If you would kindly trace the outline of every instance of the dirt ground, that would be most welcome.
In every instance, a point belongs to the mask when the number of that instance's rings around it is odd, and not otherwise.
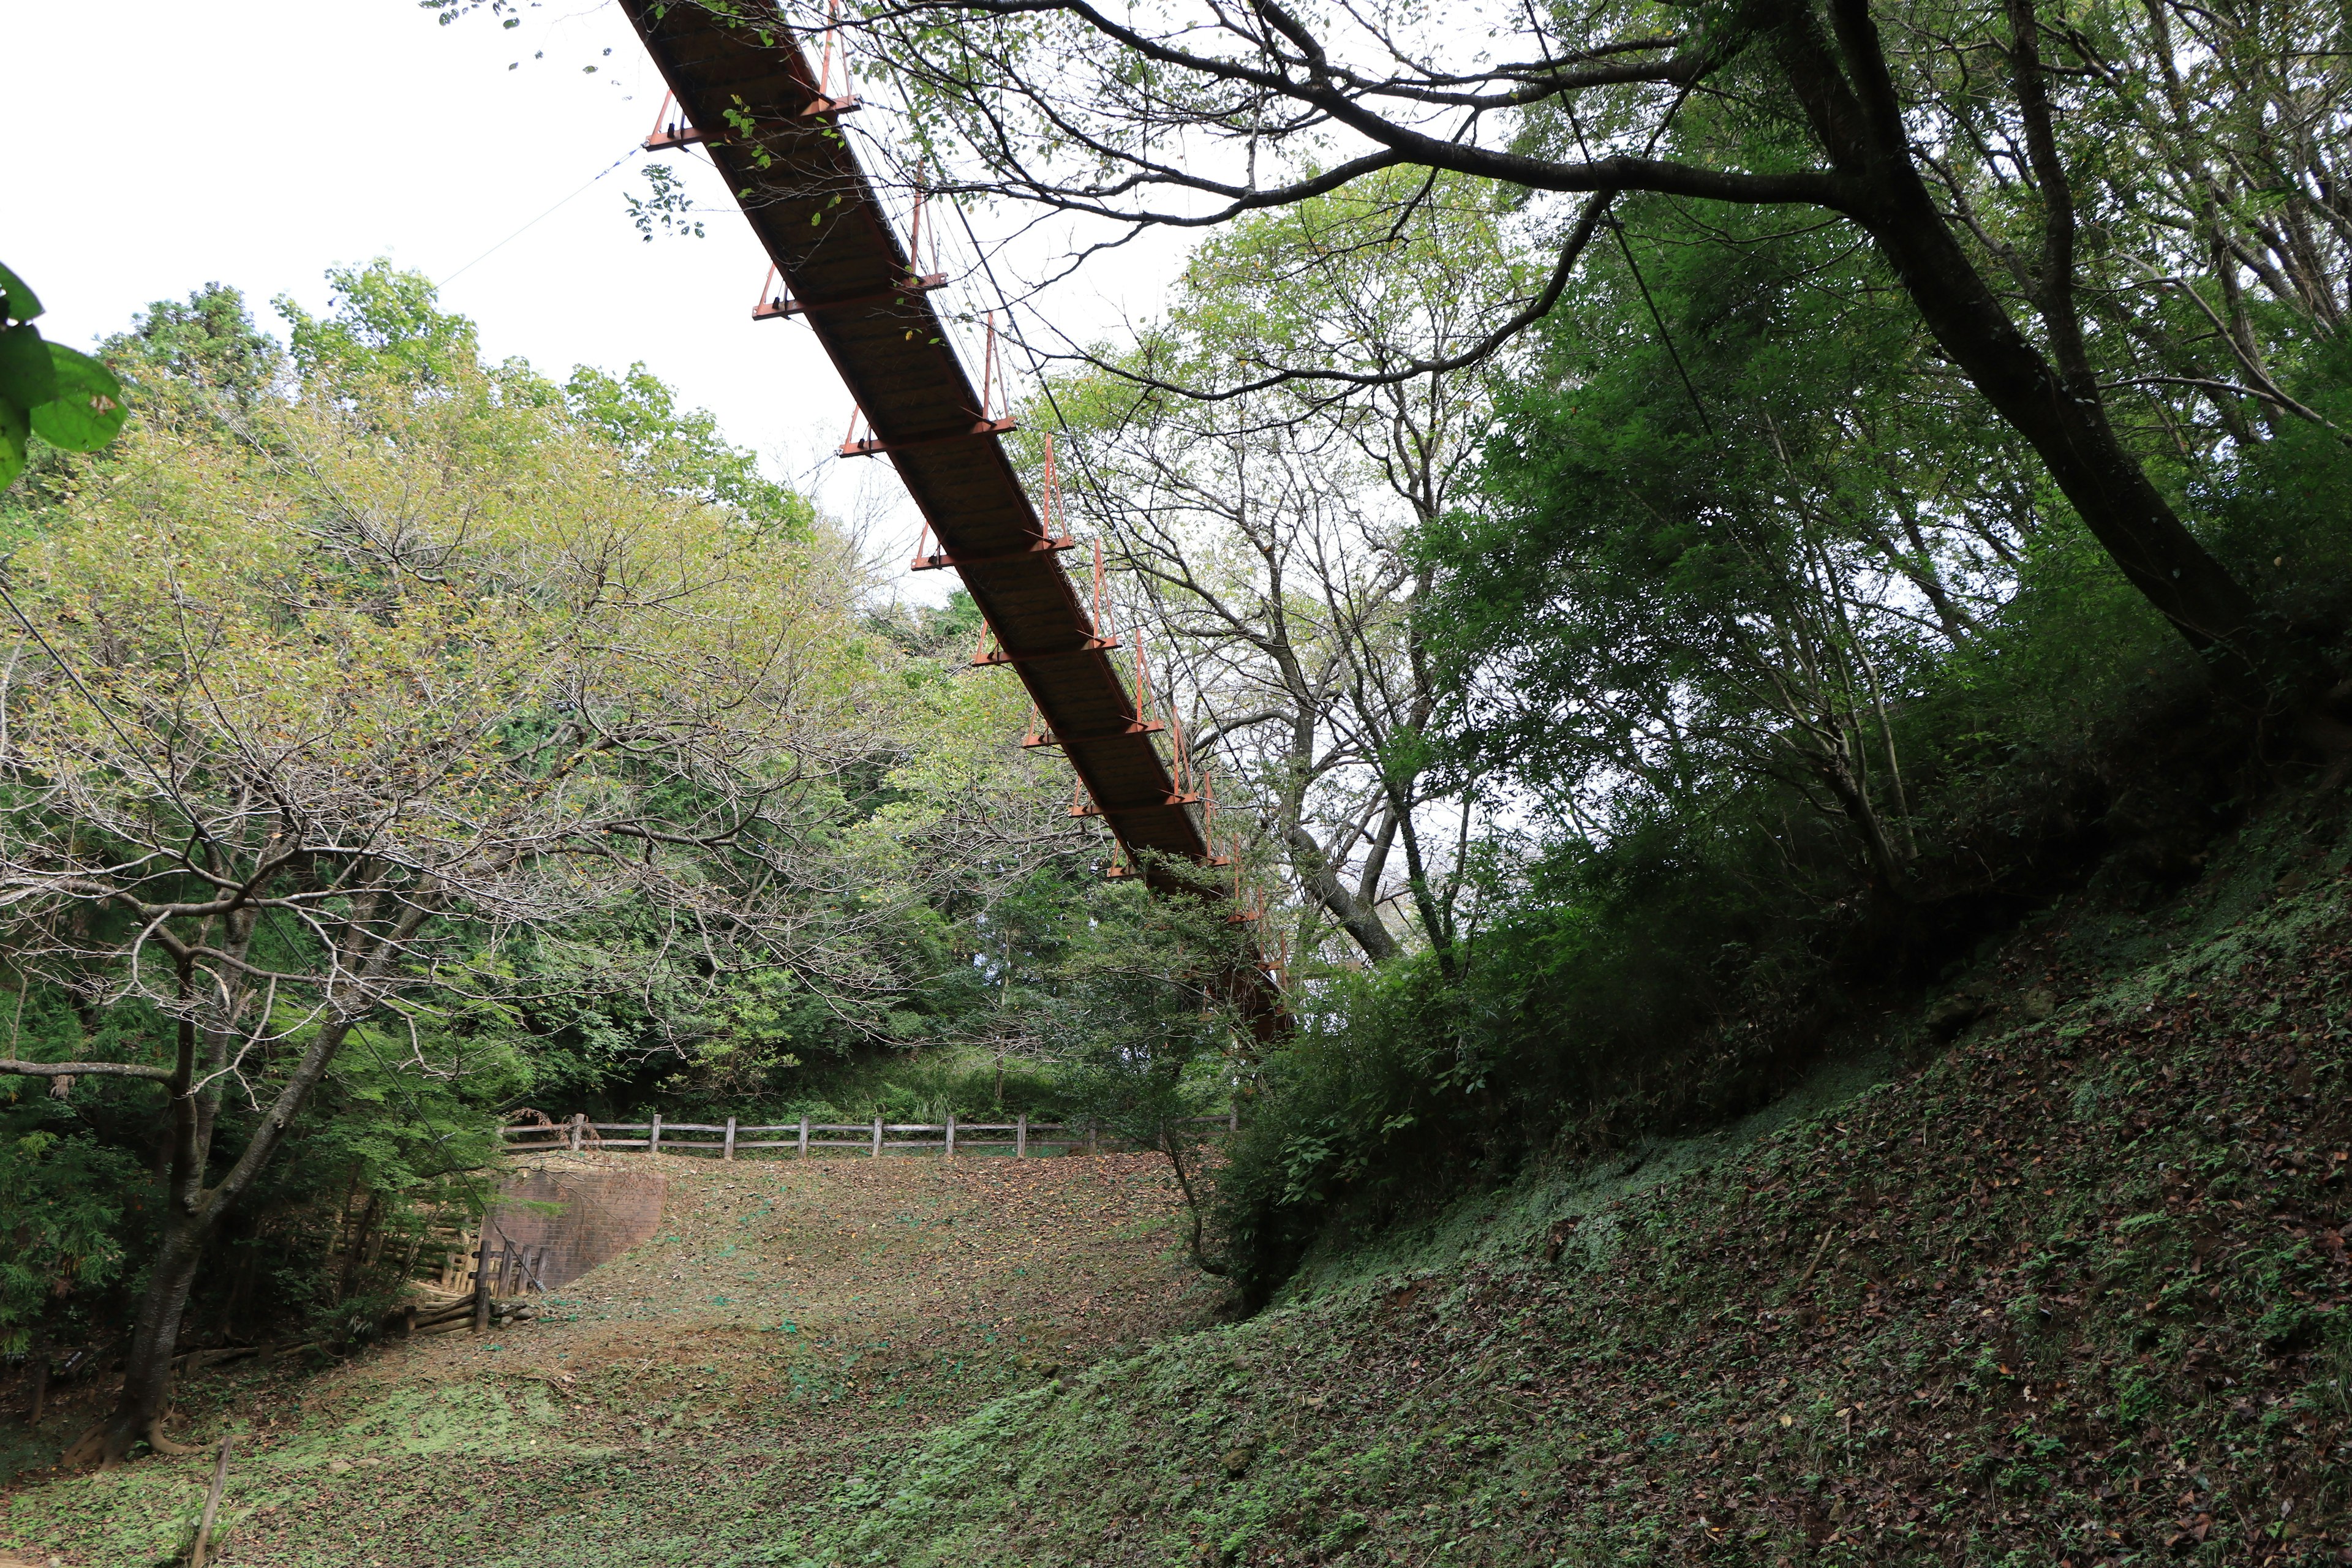
[[[653,1238],[548,1298],[541,1319],[478,1337],[466,1331],[384,1346],[337,1365],[215,1375],[184,1389],[173,1429],[184,1442],[237,1434],[218,1563],[368,1565],[788,1562],[796,1521],[913,1436],[985,1403],[1204,1320],[1216,1300],[1176,1253],[1174,1187],[1153,1155],[1094,1158],[716,1162],[678,1155],[651,1159],[669,1184],[661,1226]],[[38,1564],[130,1565],[173,1560],[189,1545],[211,1460],[145,1458],[111,1475],[25,1478],[0,1500],[0,1545]],[[642,1170],[646,1156],[607,1157]]]

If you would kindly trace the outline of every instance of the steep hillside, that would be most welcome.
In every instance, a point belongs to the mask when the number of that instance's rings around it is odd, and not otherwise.
[[[1167,1258],[1173,1189],[1145,1156],[1097,1159],[714,1163],[661,1156],[669,1194],[659,1235],[551,1300],[546,1319],[477,1338],[464,1331],[382,1349],[330,1371],[299,1368],[201,1379],[184,1392],[174,1434],[202,1439],[236,1432],[223,1563],[567,1564],[757,1561],[782,1522],[825,1511],[832,1492],[927,1429],[996,1397],[1194,1323],[1212,1299]],[[141,1460],[120,1471],[19,1485],[0,1512],[0,1543],[38,1560],[117,1568],[179,1560],[190,1542],[211,1465],[203,1458]],[[54,1446],[87,1411],[63,1414],[46,1433]]]
[[[823,1528],[779,1532],[801,1559],[831,1563],[1398,1563],[2333,1562],[2352,1560],[2352,1339],[2345,1245],[2352,944],[2342,847],[2315,828],[2274,822],[2237,845],[2182,902],[2149,915],[2076,904],[2043,919],[1888,1042],[1935,1059],[1851,1093],[1825,1081],[1819,1107],[1632,1157],[1601,1173],[1528,1183],[1369,1256],[1325,1258],[1275,1310],[1000,1402],[842,1494]]]

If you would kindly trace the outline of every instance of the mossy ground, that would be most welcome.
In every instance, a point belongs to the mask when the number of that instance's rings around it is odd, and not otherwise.
[[[2343,1243],[2352,1159],[2352,881],[2336,825],[2277,816],[2249,831],[2187,895],[2148,911],[2079,900],[2043,916],[1878,1043],[1759,1119],[1468,1200],[1426,1225],[1315,1258],[1275,1308],[1246,1321],[1202,1327],[1207,1299],[1171,1259],[1167,1189],[1146,1163],[1044,1163],[1015,1176],[890,1165],[700,1175],[691,1222],[582,1283],[571,1322],[383,1353],[311,1383],[226,1384],[199,1433],[236,1420],[257,1436],[233,1487],[231,1563],[982,1564],[1045,1568],[1192,1563],[2300,1563],[2352,1562],[2352,1269]],[[178,1459],[18,1490],[0,1521],[0,1542],[91,1564],[161,1562],[186,1538],[205,1466]]]

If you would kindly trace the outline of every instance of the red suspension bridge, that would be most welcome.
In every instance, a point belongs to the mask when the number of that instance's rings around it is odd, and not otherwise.
[[[1001,444],[1014,428],[996,361],[992,317],[977,390],[930,298],[950,280],[921,266],[923,209],[919,195],[904,240],[836,121],[858,107],[845,80],[836,92],[830,36],[816,67],[782,22],[657,0],[623,0],[623,6],[671,91],[646,145],[652,152],[699,144],[724,178],[772,263],[753,311],[755,319],[800,318],[816,336],[857,405],[840,456],[880,458],[893,464],[927,525],[913,568],[957,571],[988,628],[972,663],[1012,668],[1032,696],[1038,717],[1023,744],[1060,747],[1078,778],[1074,815],[1102,816],[1126,857],[1108,868],[1169,892],[1186,885],[1154,857],[1223,867],[1209,835],[1213,806],[1188,754],[1173,711],[1158,718],[1141,641],[1127,646],[1109,623],[1097,546],[1090,595],[1082,595],[1060,558],[1076,545],[1064,526],[1049,445],[1034,500]],[[1263,1029],[1277,1009],[1268,978],[1252,963],[1232,987]],[[1231,920],[1255,919],[1236,900]]]

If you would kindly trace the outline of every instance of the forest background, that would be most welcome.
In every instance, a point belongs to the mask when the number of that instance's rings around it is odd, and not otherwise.
[[[1212,1263],[1260,1300],[1312,1242],[1546,1158],[1741,1110],[2059,892],[2095,874],[2161,891],[2193,878],[2212,833],[2270,788],[2338,781],[2348,480],[2340,57],[2326,21],[2259,6],[2223,16],[2149,3],[2051,21],[2032,10],[1901,16],[1890,87],[1941,128],[1926,153],[1937,223],[2256,616],[2218,636],[2137,577],[1941,324],[1885,226],[1633,170],[1591,200],[1548,205],[1535,170],[1595,164],[1589,136],[1772,180],[1836,127],[1774,108],[1756,58],[1669,37],[1573,89],[1626,94],[1604,118],[1557,84],[1516,101],[1520,180],[1428,153],[1303,179],[1204,241],[1147,331],[1063,360],[1024,421],[1056,434],[1065,487],[1218,791],[1264,954],[1278,962],[1296,1030],[1248,1048],[1204,1001],[1232,947],[1220,924],[1098,877],[1104,846],[1023,731],[1019,694],[968,665],[971,609],[894,606],[843,529],[774,484],[652,375],[489,364],[422,279],[377,265],[337,274],[335,309],[267,338],[232,289],[152,306],[105,348],[134,416],[114,447],[86,456],[42,447],[5,498],[11,605],[5,847],[13,1044],[0,1188],[27,1221],[0,1243],[0,1331],[11,1350],[161,1332],[165,1349],[329,1313],[360,1321],[398,1289],[432,1217],[478,1201],[496,1123],[519,1107],[769,1115],[1092,1114],[1150,1129],[1234,1095],[1249,1107],[1218,1184]],[[974,68],[878,16],[864,44],[950,126]],[[967,123],[950,190],[1005,191],[1016,147]],[[1086,37],[971,29],[1019,80],[1087,81],[1026,55]],[[184,1319],[152,1320],[158,1268],[184,1268]],[[1245,114],[1177,96],[1153,111],[1224,125]],[[176,1254],[193,1201],[227,1194]]]

